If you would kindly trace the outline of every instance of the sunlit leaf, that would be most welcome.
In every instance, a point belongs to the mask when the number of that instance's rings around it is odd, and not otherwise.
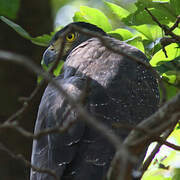
[[[78,21],[82,21],[90,23],[95,25],[99,27],[105,31],[106,32],[111,31],[112,29],[111,23],[110,25],[108,18],[104,15],[104,13],[97,9],[88,7],[86,6],[81,6],[80,9],[80,11],[75,13],[74,18],[73,16],[73,20],[77,22]]]
[[[171,148],[167,146],[163,145],[163,147],[162,145],[158,154],[156,154],[156,155],[148,169],[145,173],[142,179],[143,180],[149,180],[153,179],[162,180],[172,180],[175,177],[179,177],[179,163],[178,159],[180,159],[180,153],[179,151],[175,151]],[[179,129],[175,129],[168,138],[167,141],[177,145],[180,145],[180,141],[179,136],[180,131]],[[154,147],[155,147],[156,143],[152,143],[149,148],[147,153],[147,157],[150,154]],[[159,167],[160,164],[164,165],[165,169]],[[174,176],[175,175],[177,176]],[[173,175],[173,178],[172,177]]]
[[[134,34],[133,36],[133,32],[132,34],[129,30],[121,28],[119,28],[112,31],[109,31],[108,34],[109,35],[117,39],[121,40],[125,41],[123,40],[129,40],[127,39],[133,38]]]
[[[119,28],[113,31],[108,32],[108,36],[109,35],[113,37],[122,41],[124,41],[129,44],[136,47],[143,52],[144,52],[144,47],[142,42],[142,38],[139,36],[134,36],[133,33],[132,34],[129,30],[125,29]]]
[[[167,3],[171,0],[160,0],[156,1],[152,0],[155,2],[163,2]]]
[[[144,48],[141,37],[134,37],[132,38],[125,41],[125,42],[133,46],[134,46],[143,52],[144,52]]]
[[[61,72],[62,66],[63,68],[64,61],[60,61],[56,68],[53,72],[53,75],[57,77]],[[43,59],[41,61],[41,65],[44,70],[47,71],[53,66],[53,63],[52,63],[47,66],[45,65]],[[42,76],[38,76],[37,81],[39,83],[42,81],[43,77]]]
[[[45,47],[49,45],[50,40],[52,39],[52,35],[45,34],[41,36],[38,36],[34,38],[30,37],[32,38],[30,40],[35,44],[41,46],[45,46]]]
[[[175,72],[177,71],[167,71],[167,72],[162,74],[163,77],[166,78],[167,78],[168,82],[172,84],[175,84],[176,80],[177,73]]]
[[[116,4],[104,1],[105,5],[109,8],[112,13],[117,16],[120,20],[127,17],[129,14],[130,16],[130,12],[129,11],[125,9],[120,6],[116,5]]]
[[[166,58],[163,51],[161,50],[156,53],[153,57],[150,62],[152,66],[156,67],[156,68],[158,71],[162,76],[168,83],[173,84],[177,86],[179,86],[180,82],[180,75],[178,70],[176,66],[180,59],[178,58],[180,55],[180,49],[177,44],[176,45],[175,43],[168,46],[166,46],[166,50],[168,55],[168,58]],[[168,98],[174,96],[177,92],[177,88],[176,88],[169,86],[167,91],[168,97]]]
[[[61,73],[62,66],[63,68],[64,61],[60,61],[57,67],[54,71],[53,73],[56,77],[57,76]]]
[[[81,12],[76,12],[73,18],[74,21],[76,22],[80,21],[79,22],[83,21],[81,22],[89,22],[82,14]]]
[[[157,38],[162,37],[162,29],[156,25],[152,25],[144,24],[143,25],[135,26],[131,26],[131,28],[132,28],[143,34],[146,38],[152,42],[156,40]]]
[[[171,44],[165,47],[165,48],[167,52],[168,58],[166,58],[164,53],[163,50],[158,51],[153,57],[150,62],[152,66],[155,66],[160,65],[160,62],[165,61],[171,61],[175,59],[176,57],[180,56],[180,49],[176,43],[172,43],[174,44]]]

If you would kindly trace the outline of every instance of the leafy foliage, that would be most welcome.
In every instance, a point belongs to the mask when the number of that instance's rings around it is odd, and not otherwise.
[[[175,21],[177,16],[180,11],[179,0],[162,0],[158,1],[146,0],[139,0],[134,4],[136,8],[132,12],[122,7],[112,3],[104,1],[104,3],[108,9],[113,15],[117,16],[120,21],[123,22],[126,27],[128,26],[128,29],[119,28],[117,29],[112,29],[112,26],[106,15],[98,9],[92,8],[85,6],[81,6],[79,11],[74,14],[73,21],[83,21],[91,23],[96,25],[101,28],[105,31],[111,36],[135,46],[142,51],[151,59],[151,63],[159,72],[163,76],[171,83],[175,83],[178,84],[177,80],[178,80],[176,71],[177,70],[173,71],[172,66],[167,65],[167,62],[175,61],[178,62],[179,52],[179,48],[177,44],[172,44],[166,47],[168,54],[168,58],[166,58],[163,52],[159,43],[159,38],[163,37],[163,33],[161,29],[151,17],[144,8],[147,7],[150,11],[158,20],[162,24],[169,24],[171,27]],[[18,33],[25,38],[31,41],[35,44],[42,46],[47,46],[50,40],[56,31],[53,32],[49,35],[46,34],[38,37],[33,37],[21,27],[8,19],[2,16],[1,15],[0,19],[6,23],[14,29]],[[174,32],[180,33],[180,28],[176,28]],[[172,78],[174,79],[172,82]]]
[[[48,35],[46,34],[41,36],[35,37],[36,38],[30,36],[28,32],[26,31],[21,27],[17,24],[2,16],[1,15],[0,19],[3,21],[15,30],[18,34],[27,39],[32,41],[32,43],[33,43],[40,46],[48,46],[50,39],[51,41],[52,35]]]
[[[147,7],[150,11],[158,20],[162,24],[169,24],[171,27],[175,21],[177,16],[180,11],[179,0],[175,0],[165,1],[166,0],[157,1],[147,0],[149,1],[142,0],[138,0],[135,4],[136,9],[132,12],[112,3],[104,1],[104,3],[112,14],[118,17],[119,20],[124,23],[125,26],[128,26],[128,29],[119,28],[112,30],[112,26],[110,22],[104,13],[97,9],[84,6],[80,7],[80,11],[75,13],[73,19],[75,21],[83,21],[91,23],[96,25],[101,28],[105,31],[111,36],[135,46],[142,51],[145,52],[151,61],[152,66],[156,68],[161,75],[170,83],[175,85],[179,84],[179,74],[176,69],[174,70],[172,65],[169,67],[168,62],[174,61],[178,62],[179,58],[179,48],[177,44],[172,44],[166,47],[166,51],[168,52],[168,58],[166,58],[164,52],[163,52],[159,43],[159,39],[164,35],[161,29],[151,17],[144,8]],[[42,46],[47,46],[50,40],[56,31],[53,32],[49,35],[46,34],[41,36],[36,37],[32,37],[21,27],[13,22],[2,16],[1,15],[0,19],[6,23],[14,29],[18,33],[25,38],[31,41],[35,44]],[[175,32],[180,33],[180,29],[176,27]],[[168,93],[172,93],[170,90]]]
[[[145,0],[139,0],[134,4],[136,9],[130,11],[122,7],[112,3],[104,1],[104,3],[109,11],[111,13],[117,17],[128,29],[120,28],[116,29],[112,29],[112,24],[111,26],[110,21],[104,13],[97,9],[85,6],[81,6],[79,11],[74,14],[73,21],[82,21],[91,23],[96,25],[101,28],[105,31],[111,36],[118,39],[126,42],[136,47],[145,53],[150,60],[150,62],[164,78],[167,82],[174,85],[179,86],[179,74],[175,68],[171,64],[171,62],[179,62],[179,48],[177,44],[171,44],[165,48],[168,54],[168,58],[166,58],[164,52],[163,52],[159,43],[159,39],[164,36],[163,35],[162,29],[158,26],[144,8],[149,8],[149,10],[158,20],[161,24],[165,24],[171,26],[173,25],[180,10],[179,0],[163,0],[159,1]],[[31,41],[35,44],[42,46],[47,46],[50,40],[56,31],[53,32],[49,35],[46,34],[41,36],[33,37],[21,27],[8,19],[2,16],[1,15],[0,19],[6,23],[14,29],[18,33],[25,38]],[[169,98],[175,95],[178,90],[176,87],[170,86],[168,85],[167,97]],[[177,28],[173,31],[179,34],[180,32],[180,28]],[[173,90],[176,89],[176,91]]]
[[[108,2],[104,1],[105,4],[113,14],[117,16],[120,20],[124,18],[125,18],[130,15],[130,12],[127,10],[115,4]]]
[[[108,20],[108,19],[104,14],[104,13],[99,10],[94,8],[90,8],[86,6],[81,6],[80,9],[80,11],[75,13],[74,17],[73,18],[74,21],[82,21],[94,24],[95,25],[96,25],[101,28],[106,32],[110,31],[111,29],[112,31],[112,27]]]
[[[172,149],[163,145],[160,150],[160,151],[153,160],[148,170],[143,177],[143,180],[152,180],[150,179],[157,180],[178,180],[177,177],[179,177],[180,173],[179,168],[179,166],[176,160],[180,158],[180,152],[176,151],[175,151]],[[171,135],[167,140],[176,144],[180,144],[179,133],[180,133],[180,129],[179,129],[175,131],[171,134]],[[149,155],[156,143],[152,143],[154,144],[151,144],[148,150],[147,155]]]

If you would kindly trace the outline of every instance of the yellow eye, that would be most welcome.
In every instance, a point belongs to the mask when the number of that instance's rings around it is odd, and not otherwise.
[[[76,38],[74,33],[70,33],[66,35],[66,39],[68,42],[72,42],[75,41]]]

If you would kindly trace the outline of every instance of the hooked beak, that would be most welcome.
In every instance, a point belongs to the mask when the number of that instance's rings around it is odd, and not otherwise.
[[[53,47],[50,45],[46,50],[43,55],[43,60],[45,65],[48,66],[48,64],[49,64],[55,60],[56,60],[57,54]]]

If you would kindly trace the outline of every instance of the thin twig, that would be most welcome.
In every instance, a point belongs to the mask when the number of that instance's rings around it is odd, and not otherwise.
[[[141,132],[145,134],[145,136],[147,136],[152,137],[150,138],[155,140],[153,141],[156,141],[169,147],[175,150],[180,151],[180,146],[176,145],[165,140],[166,139],[165,137],[167,136],[163,135],[163,137],[157,136],[156,134],[159,129],[157,130],[150,130],[143,128],[134,127],[134,126],[129,124],[115,123],[114,125],[113,123],[113,128],[123,128],[123,129],[125,128],[129,130],[136,130]],[[171,129],[171,131],[169,130],[166,130],[169,132],[170,131],[169,136],[170,134],[174,129],[174,125]],[[139,143],[139,142],[140,141],[136,142]],[[143,139],[144,141],[144,138]]]
[[[174,24],[170,29],[169,27],[169,31],[171,31],[171,32],[176,28],[177,28],[180,22],[180,16],[178,16],[175,23]]]
[[[142,168],[141,166],[142,176],[147,169],[157,153],[159,152],[160,148],[163,144],[166,144],[167,146],[172,148],[176,150],[180,150],[180,148],[178,147],[175,146],[177,145],[174,145],[166,141],[165,140],[167,139],[174,129],[174,126],[173,126],[165,132],[162,138],[162,142],[161,143],[159,142],[155,147],[151,153],[148,157],[143,164]]]
[[[159,83],[160,88],[162,92],[162,96],[160,105],[161,104],[165,104],[163,103],[166,102],[166,90],[162,81],[159,75],[153,67],[148,63],[131,55],[127,54],[127,52],[115,47],[111,46],[110,40],[106,37],[101,35],[101,34],[90,31],[86,29],[80,28],[77,26],[72,24],[72,25],[69,26],[70,30],[72,29],[89,36],[98,38],[105,47],[113,52],[128,58],[129,59],[134,61],[138,63],[138,64],[142,64],[143,66],[151,71],[158,81]]]
[[[134,163],[135,157],[130,154],[129,153],[127,149],[122,143],[117,136],[112,133],[106,133],[111,131],[103,124],[97,121],[93,118],[76,102],[69,96],[67,94],[53,79],[53,77],[48,73],[46,73],[30,61],[30,60],[23,56],[15,54],[10,54],[4,51],[0,51],[0,57],[6,60],[7,61],[18,63],[18,64],[23,65],[33,72],[33,73],[38,74],[44,77],[46,81],[50,82],[51,81],[53,86],[58,89],[58,91],[62,93],[67,99],[72,107],[72,108],[76,109],[76,110],[81,117],[81,119],[85,120],[88,124],[89,123],[95,128],[108,138],[109,141],[114,145],[117,150],[118,157],[121,157],[121,159],[125,158],[126,161],[129,160]],[[81,31],[95,37],[99,38],[103,44],[105,46],[112,51],[135,61],[142,64],[146,67],[150,69],[152,69],[152,68],[147,62],[147,64],[136,58],[128,55],[127,56],[126,52],[121,52],[120,50],[112,48],[109,44],[107,38],[105,38],[95,33],[89,32],[83,29],[84,30],[78,30]],[[156,74],[157,74],[153,69],[152,71]],[[156,75],[157,79],[159,76]],[[50,132],[45,132],[48,133]]]
[[[15,120],[19,117],[23,115],[27,110],[28,112],[28,108],[33,105],[33,103],[34,99],[38,96],[37,95],[42,88],[45,87],[46,83],[47,84],[46,82],[42,80],[38,86],[37,84],[37,86],[30,95],[29,97],[21,99],[25,102],[23,102],[23,106],[13,114],[5,121],[10,122],[11,122]]]
[[[61,86],[53,79],[52,75],[47,72],[45,72],[35,64],[28,58],[24,56],[8,52],[0,50],[0,58],[3,60],[21,65],[25,66],[28,69],[34,73],[34,74],[42,76],[46,81],[51,82],[52,85],[65,97],[73,109],[74,108],[77,112],[79,117],[87,123],[91,125],[92,126],[104,135],[109,141],[116,149],[120,149],[121,151],[122,156],[124,156],[131,160],[129,161],[134,161],[136,158],[132,156],[128,153],[128,151],[125,146],[122,145],[122,140],[113,133],[107,126],[102,123],[98,121],[90,115],[89,114],[86,110],[71,97],[67,94]],[[107,133],[110,132],[112,133]]]
[[[161,128],[158,128],[158,132],[156,132],[156,134],[158,133],[159,135],[169,128],[172,124],[175,125],[178,121],[180,117],[180,93],[178,93],[175,97],[170,100],[165,104],[155,113],[137,125],[138,128],[152,130],[157,127],[161,124]],[[134,155],[139,156],[143,151],[154,139],[153,139],[149,136],[145,136],[144,141],[141,140],[138,144],[139,137],[144,136],[144,134],[143,134],[137,130],[133,130],[128,136],[125,140],[124,143],[131,151]],[[110,180],[112,179],[113,180],[114,174],[116,169],[121,169],[122,164],[121,164],[117,162],[121,161],[121,157],[119,157],[119,152],[117,151],[113,159],[113,167],[110,168],[108,174],[109,174]],[[128,169],[125,174],[126,174],[125,178],[127,179],[127,175],[128,177],[130,172],[132,171]]]
[[[178,26],[179,22],[179,16],[178,16],[176,21],[174,25],[170,28],[165,25],[161,24],[153,14],[146,8],[145,9],[156,23],[157,23],[159,27],[161,27],[165,34],[165,35],[169,35],[173,38],[178,42],[180,43],[180,36],[179,36],[172,32],[172,30],[173,30]]]
[[[44,173],[48,174],[54,178],[56,180],[58,180],[58,178],[56,174],[53,170],[45,168],[39,168],[33,165],[27,160],[25,158],[22,154],[16,154],[10,150],[2,143],[0,143],[0,149],[8,154],[8,155],[17,160],[21,160],[26,166],[32,168],[32,170],[36,171],[40,173]]]
[[[10,122],[16,119],[21,116],[27,111],[28,111],[28,108],[33,105],[33,101],[36,97],[38,93],[40,90],[41,89],[47,85],[46,81],[44,81],[44,78],[35,88],[32,93],[31,93],[29,97],[21,98],[20,99],[22,102],[23,100],[23,106],[13,114],[7,119],[7,122]],[[54,70],[55,70],[58,65],[59,62],[62,56],[62,51],[63,53],[65,42],[63,37],[62,42],[62,44],[61,44],[59,52],[57,56],[53,65],[49,68],[48,72],[51,74],[52,74]]]

